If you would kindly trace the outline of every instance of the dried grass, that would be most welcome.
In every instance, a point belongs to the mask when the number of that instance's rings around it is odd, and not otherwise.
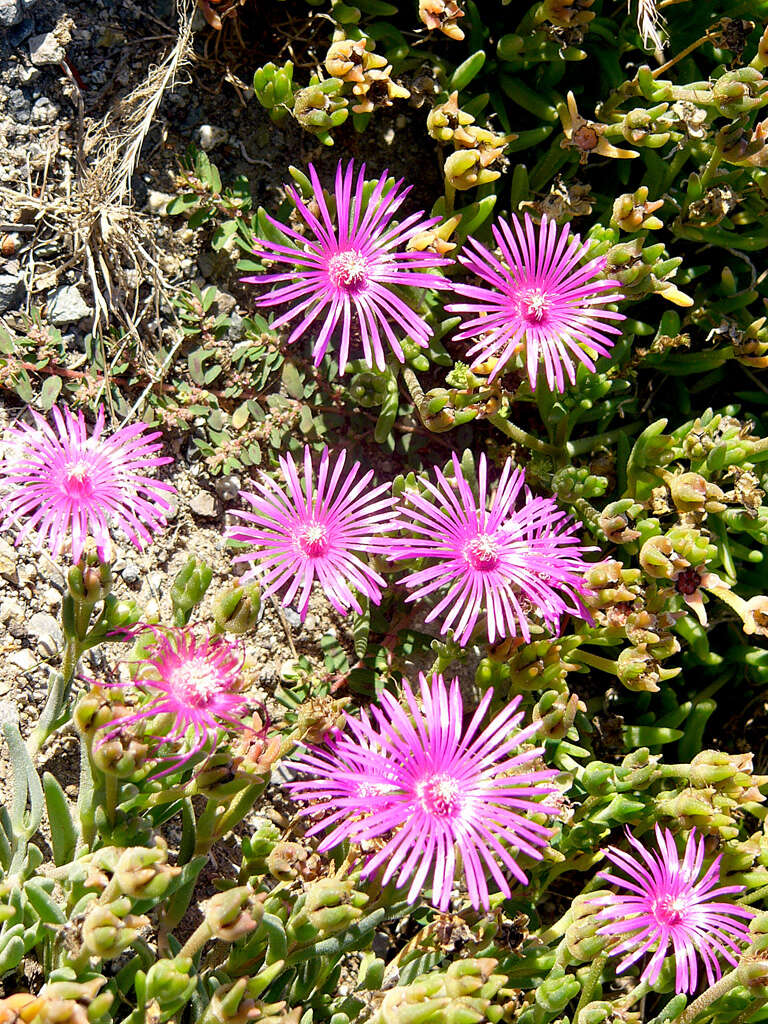
[[[159,334],[161,299],[169,290],[159,262],[153,231],[147,218],[134,208],[130,182],[163,97],[172,89],[180,71],[190,58],[195,0],[176,0],[178,34],[174,47],[159,65],[150,67],[145,79],[120,102],[118,109],[99,122],[86,119],[80,87],[66,68],[77,103],[76,164],[74,179],[66,165],[62,182],[52,188],[49,172],[52,152],[46,162],[41,181],[33,190],[31,173],[27,192],[0,188],[0,194],[14,211],[34,211],[35,230],[26,279],[31,292],[34,281],[34,244],[55,238],[69,255],[53,271],[54,282],[71,267],[80,265],[92,288],[94,310],[92,329],[94,335],[117,323],[125,327],[147,356],[139,327],[153,319]],[[141,283],[150,283],[150,295],[142,298]]]

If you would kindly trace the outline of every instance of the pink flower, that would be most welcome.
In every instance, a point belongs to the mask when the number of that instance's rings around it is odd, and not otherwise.
[[[177,628],[140,624],[131,631],[132,635],[144,637],[148,631],[152,637],[144,646],[147,658],[130,663],[141,672],[130,684],[149,696],[149,701],[140,705],[131,713],[115,720],[98,741],[103,744],[118,734],[127,726],[163,715],[170,715],[170,728],[161,735],[141,737],[155,740],[157,748],[169,744],[191,743],[185,751],[171,757],[171,765],[153,778],[161,777],[183,766],[209,744],[215,744],[220,726],[240,729],[244,727],[243,719],[249,708],[249,700],[239,692],[244,657],[240,649],[217,634],[198,639],[193,626]]]
[[[481,725],[492,699],[492,690],[487,691],[467,726],[463,726],[464,708],[457,678],[448,691],[440,674],[429,683],[420,673],[420,704],[406,681],[403,685],[407,710],[385,691],[371,710],[375,725],[363,711],[359,720],[346,716],[351,734],[336,734],[324,749],[306,748],[291,764],[309,778],[287,784],[296,799],[310,802],[301,813],[322,818],[307,831],[311,836],[333,824],[334,828],[318,846],[322,852],[347,839],[357,843],[385,839],[366,863],[362,874],[368,877],[383,868],[382,885],[397,875],[396,885],[401,888],[410,880],[407,901],[415,903],[431,874],[432,900],[441,911],[447,909],[456,873],[456,850],[460,855],[470,901],[475,908],[489,908],[488,872],[504,896],[512,895],[504,868],[523,886],[529,881],[509,847],[539,860],[551,830],[525,815],[555,814],[557,810],[538,801],[557,790],[545,781],[556,774],[555,770],[527,768],[543,754],[543,748],[523,749],[537,732],[539,722],[515,732],[523,716],[515,712],[522,698],[516,697],[483,729]]]
[[[92,435],[88,434],[82,411],[75,417],[67,407],[52,408],[53,426],[32,409],[35,426],[23,422],[6,430],[4,458],[0,462],[0,488],[3,492],[0,529],[23,522],[15,543],[33,533],[38,550],[47,542],[54,557],[60,553],[69,530],[73,562],[79,561],[87,538],[91,535],[103,560],[111,550],[109,525],[112,521],[139,550],[154,532],[165,524],[165,513],[171,507],[165,496],[176,489],[170,484],[147,477],[148,469],[173,462],[171,458],[154,455],[161,448],[159,432],[147,433],[147,425],[141,422],[118,429],[110,436],[103,436],[105,413],[100,406]]]
[[[582,556],[589,549],[580,545],[574,522],[549,498],[534,497],[526,490],[522,509],[515,508],[524,483],[524,470],[512,470],[511,458],[506,461],[495,493],[487,509],[487,472],[485,455],[479,459],[479,502],[465,478],[457,454],[452,455],[456,488],[436,469],[437,484],[423,478],[419,481],[428,494],[408,492],[408,502],[398,507],[402,518],[395,524],[412,536],[387,540],[387,554],[395,560],[427,558],[429,565],[409,573],[401,582],[413,592],[405,600],[414,601],[440,591],[440,600],[425,618],[428,623],[443,615],[441,634],[452,628],[458,644],[466,645],[481,614],[486,616],[488,640],[519,635],[530,641],[529,616],[533,612],[555,631],[564,613],[588,617],[579,595],[587,589],[582,575],[588,567]]]
[[[366,199],[363,164],[353,187],[354,165],[351,161],[344,172],[339,162],[335,182],[335,221],[313,165],[308,168],[315,195],[311,209],[293,186],[285,186],[307,231],[306,235],[268,216],[268,220],[291,240],[287,245],[258,238],[254,251],[257,256],[288,266],[286,271],[244,278],[246,282],[258,284],[284,283],[256,300],[261,307],[289,304],[290,308],[273,322],[273,328],[300,318],[288,339],[289,344],[304,335],[322,314],[323,320],[312,347],[316,366],[320,363],[336,330],[340,328],[339,372],[345,373],[354,326],[359,333],[367,365],[385,369],[385,358],[382,335],[401,364],[405,360],[399,339],[406,335],[418,346],[426,348],[433,329],[402,300],[397,290],[401,286],[446,288],[448,281],[427,271],[452,262],[431,252],[404,251],[409,239],[438,223],[439,217],[421,220],[422,211],[410,215],[397,225],[391,221],[411,189],[402,189],[402,179],[387,188],[387,171],[375,184]]]
[[[335,609],[344,615],[350,607],[359,614],[363,611],[355,590],[378,605],[384,581],[358,554],[378,552],[382,542],[375,536],[390,526],[393,515],[388,483],[371,488],[373,469],[359,477],[360,463],[356,463],[345,473],[346,453],[342,451],[332,463],[327,448],[323,450],[315,485],[310,446],[304,449],[303,487],[293,459],[284,456],[279,459],[285,483],[282,487],[264,474],[256,484],[257,493],[242,491],[241,495],[251,504],[252,510],[234,512],[249,525],[232,527],[226,532],[229,539],[253,545],[253,550],[236,556],[234,562],[252,562],[253,566],[245,578],[259,577],[268,595],[284,589],[283,604],[290,605],[299,594],[298,605],[302,621],[306,615],[311,588],[316,578]]]
[[[523,353],[532,390],[536,385],[539,363],[543,362],[549,390],[564,391],[564,368],[571,384],[575,383],[575,359],[594,371],[594,357],[608,354],[615,341],[609,335],[619,335],[621,330],[604,321],[622,321],[625,315],[599,307],[622,299],[618,281],[596,279],[607,263],[604,255],[577,266],[589,249],[589,242],[581,243],[579,234],[570,239],[567,225],[559,233],[555,222],[543,217],[537,234],[527,213],[523,225],[515,215],[511,226],[501,218],[492,231],[502,257],[498,258],[471,237],[467,240],[470,247],[458,260],[491,287],[454,283],[454,290],[471,301],[446,305],[446,311],[471,314],[455,337],[459,339],[478,338],[467,354],[476,356],[473,367],[493,358],[498,361],[489,379],[493,380],[516,354]]]
[[[677,993],[693,993],[698,981],[697,953],[704,963],[708,982],[711,986],[722,972],[717,958],[718,954],[735,967],[739,953],[739,943],[749,939],[748,927],[738,918],[749,919],[755,915],[751,909],[718,899],[722,896],[743,891],[745,886],[719,886],[721,856],[717,856],[706,871],[702,871],[705,849],[704,838],[695,839],[695,830],[689,835],[681,862],[671,831],[662,829],[656,824],[655,829],[658,851],[649,852],[627,829],[627,837],[637,856],[609,846],[604,853],[627,877],[602,872],[598,875],[626,891],[619,894],[596,897],[594,903],[604,905],[597,916],[611,921],[599,929],[599,934],[618,937],[610,952],[614,956],[625,954],[617,969],[620,974],[649,951],[654,951],[641,976],[652,984],[657,980],[670,944],[675,958]]]

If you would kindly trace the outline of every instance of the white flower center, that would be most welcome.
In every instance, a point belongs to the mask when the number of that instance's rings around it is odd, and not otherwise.
[[[655,900],[652,906],[652,912],[659,923],[670,926],[676,925],[680,923],[688,909],[688,902],[685,895],[682,894],[675,897],[668,895],[664,895]]]
[[[464,555],[467,561],[473,569],[481,571],[490,571],[498,565],[499,557],[497,545],[493,536],[487,534],[479,533],[465,546]]]
[[[550,300],[546,293],[537,287],[523,291],[520,297],[520,311],[523,318],[533,323],[538,323],[543,320],[550,307]]]
[[[326,524],[311,521],[302,525],[298,531],[296,537],[298,546],[303,553],[310,557],[318,557],[326,553],[330,544],[330,540]]]
[[[171,671],[168,680],[169,687],[178,698],[186,704],[195,707],[205,706],[215,694],[221,690],[221,678],[215,668],[204,658],[196,657],[180,664]]]
[[[333,284],[338,288],[353,294],[361,289],[367,284],[369,261],[360,251],[352,249],[333,254],[328,265],[328,274]]]
[[[65,466],[63,484],[67,497],[74,499],[89,498],[93,493],[93,484],[90,478],[91,466],[84,459]]]
[[[437,773],[420,780],[416,787],[416,796],[423,810],[434,817],[445,818],[453,818],[461,811],[460,787],[456,779],[444,773]]]

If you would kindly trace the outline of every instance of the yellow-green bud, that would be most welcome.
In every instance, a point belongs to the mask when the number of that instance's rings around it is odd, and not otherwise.
[[[256,624],[261,607],[260,598],[260,588],[257,583],[252,582],[244,585],[237,583],[216,598],[213,605],[213,614],[217,632],[227,632],[235,634],[243,634],[249,632]]]

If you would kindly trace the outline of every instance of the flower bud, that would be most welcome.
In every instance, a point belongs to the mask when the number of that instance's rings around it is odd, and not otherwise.
[[[310,879],[317,876],[322,867],[322,860],[317,854],[311,853],[300,844],[295,842],[277,842],[268,853],[266,860],[266,868],[270,875],[279,881],[291,881],[297,878]]]
[[[593,960],[606,947],[607,936],[599,935],[598,931],[605,922],[598,916],[602,903],[600,898],[612,896],[608,890],[598,890],[587,894],[579,894],[573,901],[570,912],[571,920],[564,937],[565,944],[572,957],[577,961],[586,962]]]
[[[134,847],[127,849],[120,855],[114,870],[114,878],[122,893],[134,899],[156,899],[166,892],[172,879],[181,873],[181,867],[167,865],[167,844],[159,837],[155,837],[155,848]]]
[[[251,886],[241,886],[217,894],[202,904],[206,921],[215,937],[228,942],[233,942],[257,928],[263,915],[263,903],[255,898]]]
[[[348,702],[348,698],[336,699],[328,697],[317,697],[309,700],[299,708],[296,730],[292,738],[296,740],[302,740],[308,744],[321,744],[328,734],[343,726],[344,722],[343,708]]]
[[[763,991],[768,991],[768,959],[753,957],[747,954],[742,957],[737,968],[737,975],[739,983],[753,993]]]
[[[642,747],[625,756],[621,764],[615,770],[617,791],[627,791],[646,788],[654,779],[658,760],[658,755],[651,756],[647,747]]]
[[[216,597],[213,606],[213,615],[217,632],[229,632],[235,634],[243,634],[249,632],[256,624],[261,609],[260,596],[260,588],[257,583],[252,582],[244,585],[237,583]]]
[[[150,966],[144,982],[145,998],[148,1010],[154,1005],[162,1014],[164,1019],[181,1011],[195,990],[197,983],[197,975],[192,971],[193,961],[188,957],[177,956],[173,959],[160,959]],[[147,1012],[147,1020],[151,1019],[152,1014]]]
[[[88,953],[103,959],[113,959],[119,956],[137,937],[142,929],[150,923],[149,918],[143,915],[133,915],[129,913],[132,903],[128,897],[119,897],[106,906],[99,904],[93,904],[86,913],[82,928],[83,944]]]
[[[78,563],[70,569],[67,578],[69,592],[75,601],[79,601],[91,606],[99,601],[104,600],[111,590],[112,586],[112,575],[111,566],[100,559],[94,545],[89,541]]]
[[[171,589],[170,594],[173,607],[175,624],[180,627],[188,623],[193,609],[202,599],[212,579],[212,571],[206,563],[192,556],[174,579]]]
[[[636,647],[630,647],[622,650],[617,660],[617,675],[622,684],[628,689],[635,692],[657,692],[659,688],[658,683],[662,677],[662,671],[658,662],[648,651],[646,644],[641,644]]]
[[[574,724],[575,718],[578,711],[586,712],[586,706],[576,695],[565,692],[558,692],[550,690],[544,693],[533,709],[532,716],[533,721],[541,721],[541,726],[536,736],[543,739],[563,739]]]
[[[476,149],[465,149],[454,152],[446,160],[444,166],[444,175],[449,184],[458,191],[462,191],[494,181],[500,176],[500,172],[481,167],[481,153]]]
[[[543,983],[536,988],[535,997],[536,1004],[544,1009],[547,1013],[554,1014],[559,1013],[564,1010],[568,1003],[578,995],[581,989],[579,981],[570,974],[560,978],[549,977]]]

